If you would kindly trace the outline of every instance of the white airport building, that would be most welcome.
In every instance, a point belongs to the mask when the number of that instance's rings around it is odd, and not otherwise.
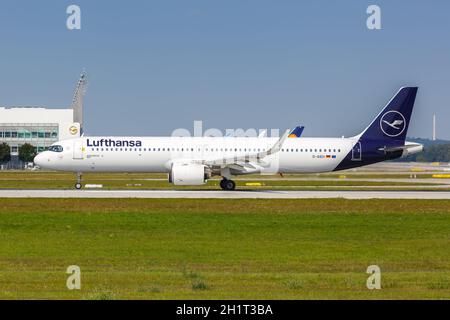
[[[55,142],[59,140],[74,138],[79,137],[82,130],[82,100],[84,93],[85,77],[83,73],[77,86],[71,108],[59,109],[55,109],[40,107],[0,107],[0,143],[6,143],[10,146],[11,162],[2,165],[3,168],[19,168],[24,166],[18,159],[19,147],[26,143],[30,144],[36,147],[38,153],[43,151]]]
[[[11,147],[11,155],[17,155],[18,147],[26,142],[36,147],[39,153],[55,142],[62,139],[68,139],[77,135],[79,128],[79,124],[74,122],[73,109],[50,109],[38,107],[14,107],[8,108],[4,107],[0,107],[0,143],[6,142]]]

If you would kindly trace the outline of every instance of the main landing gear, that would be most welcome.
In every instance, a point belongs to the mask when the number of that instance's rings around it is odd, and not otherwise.
[[[77,181],[75,185],[75,189],[80,190],[82,187],[82,173],[77,172],[79,173],[76,174],[77,180]]]
[[[234,181],[224,178],[220,183],[220,187],[224,190],[229,191],[235,190],[236,185]]]

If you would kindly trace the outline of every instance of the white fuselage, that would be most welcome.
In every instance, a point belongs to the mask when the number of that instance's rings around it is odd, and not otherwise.
[[[267,150],[277,142],[278,138],[228,137],[83,137],[75,139],[62,141],[54,144],[61,146],[62,150],[58,152],[46,151],[38,155],[35,160],[36,164],[45,169],[79,172],[145,172],[168,173],[173,163],[194,161],[205,162],[225,158],[242,157]],[[358,139],[346,138],[287,138],[284,142],[280,151],[264,158],[261,164],[254,170],[237,174],[254,173],[305,173],[333,171],[340,162],[352,149]]]
[[[84,137],[58,142],[49,147],[49,150],[37,155],[34,160],[35,164],[45,169],[77,172],[77,182],[74,188],[81,189],[81,174],[85,172],[145,172],[168,173],[168,181],[175,185],[203,185],[211,176],[223,176],[220,186],[223,190],[234,190],[236,185],[231,176],[258,173],[265,174],[288,173],[317,173],[344,170],[364,166],[382,161],[395,159],[422,151],[423,145],[406,141],[406,135],[418,87],[402,87],[382,110],[360,134],[350,138],[302,138],[298,127],[291,132],[287,130],[280,138],[255,137]]]

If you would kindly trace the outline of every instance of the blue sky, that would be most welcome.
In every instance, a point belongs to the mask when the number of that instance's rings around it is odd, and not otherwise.
[[[438,116],[438,137],[450,139],[450,2],[446,0],[348,1],[315,0],[305,1],[230,0],[226,1],[80,1],[44,0],[40,1],[2,0],[0,14],[0,106],[35,105],[59,108],[70,104],[75,84],[82,69],[86,68],[89,75],[89,86],[85,101],[85,130],[88,134],[105,135],[170,135],[173,129],[182,127],[191,129],[194,120],[203,120],[205,128],[287,128],[300,124],[306,126],[304,136],[346,136],[358,133],[365,127],[401,86],[414,85],[420,88],[408,136],[430,137],[432,113]],[[66,28],[66,7],[71,4],[80,5],[82,12],[82,30],[70,31]],[[371,31],[366,28],[366,8],[370,3],[381,6],[382,30]]]

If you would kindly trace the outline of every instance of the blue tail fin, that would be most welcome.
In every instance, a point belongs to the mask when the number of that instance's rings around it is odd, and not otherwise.
[[[418,88],[416,87],[402,87],[372,122],[363,132],[360,136],[360,140],[383,140],[389,145],[403,145],[405,140]]]
[[[298,126],[296,127],[292,130],[288,136],[290,138],[299,138],[301,135],[304,129],[304,126]]]

